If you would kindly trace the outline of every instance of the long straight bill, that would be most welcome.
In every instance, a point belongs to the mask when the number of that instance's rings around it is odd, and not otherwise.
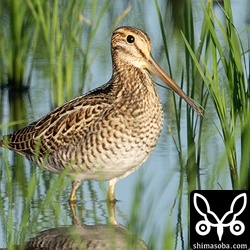
[[[150,58],[148,61],[148,63],[147,68],[160,79],[169,87],[187,102],[200,116],[203,116],[202,112],[190,99],[185,93],[174,81],[171,77],[167,75],[163,69],[158,65],[152,57],[151,55]]]

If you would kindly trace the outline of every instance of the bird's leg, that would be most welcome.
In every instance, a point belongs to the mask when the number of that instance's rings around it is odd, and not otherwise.
[[[77,225],[81,225],[81,222],[76,213],[76,203],[69,203],[70,209],[71,210],[72,224],[76,226]]]
[[[76,191],[79,186],[81,183],[82,182],[78,181],[73,180],[72,183],[72,189],[71,194],[69,199],[69,203],[75,203],[76,201]]]
[[[113,225],[117,225],[119,224],[116,219],[115,208],[116,205],[115,202],[109,202],[108,200],[107,204],[109,215],[109,222]]]
[[[116,202],[115,193],[115,185],[117,181],[117,178],[114,178],[109,181],[109,186],[108,190],[107,199],[109,202],[113,202],[114,204]]]

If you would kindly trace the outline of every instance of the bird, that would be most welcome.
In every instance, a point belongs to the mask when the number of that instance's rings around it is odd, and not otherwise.
[[[65,171],[72,180],[72,187],[69,199],[70,204],[76,202],[76,191],[82,182],[88,180],[109,181],[107,196],[107,201],[116,202],[115,187],[118,180],[124,178],[139,168],[149,157],[157,144],[163,125],[163,111],[161,102],[151,73],[155,75],[183,99],[201,116],[203,115],[201,110],[157,63],[151,55],[151,41],[148,35],[140,29],[129,26],[122,26],[114,30],[111,41],[112,75],[107,83],[63,104],[29,125],[6,136],[0,141],[0,145],[24,156],[43,169],[59,174]]]
[[[108,217],[108,222],[103,224],[96,224],[90,225],[86,224],[82,224],[80,218],[78,218],[76,211],[76,206],[71,206],[71,211],[72,225],[68,226],[50,228],[42,231],[35,236],[29,239],[21,249],[28,250],[40,250],[51,249],[55,250],[70,249],[84,249],[88,250],[109,249],[140,249],[138,250],[148,249],[148,247],[144,241],[137,235],[132,232],[117,221],[115,207],[116,203],[107,203],[109,212]]]
[[[36,236],[29,239],[21,249],[28,250],[39,250],[52,249],[56,250],[69,249],[74,250],[78,249],[95,250],[104,250],[115,249],[119,250],[126,249],[134,249],[143,250],[149,249],[145,242],[122,225],[102,224],[104,225],[87,225],[67,226],[55,228],[48,229],[41,232]]]

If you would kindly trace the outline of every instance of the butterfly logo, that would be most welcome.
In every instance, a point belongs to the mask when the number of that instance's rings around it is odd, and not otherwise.
[[[212,226],[213,227],[217,228],[217,234],[220,242],[222,240],[223,232],[224,234],[224,229],[225,227],[229,227],[231,233],[236,236],[243,234],[245,230],[245,226],[242,221],[236,219],[243,212],[246,207],[247,203],[247,197],[246,193],[240,194],[234,198],[231,204],[230,209],[230,210],[225,213],[220,220],[217,215],[212,211],[210,210],[210,206],[207,200],[203,195],[196,193],[195,192],[193,199],[193,203],[196,210],[204,219],[196,223],[195,229],[198,234],[202,236],[207,235],[210,231]],[[241,208],[237,211],[235,204],[239,202],[241,198],[242,200],[243,198],[243,204]],[[205,212],[204,210],[204,206],[199,208],[198,203],[198,202],[199,198],[200,200],[199,202],[203,202],[203,206],[205,204]],[[228,220],[228,216],[232,217],[231,221],[227,223],[224,223],[227,218]],[[211,219],[213,219],[213,222],[211,222]]]

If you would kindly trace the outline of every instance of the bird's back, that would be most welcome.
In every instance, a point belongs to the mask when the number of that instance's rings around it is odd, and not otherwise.
[[[82,138],[84,129],[85,130],[92,125],[99,116],[103,109],[108,108],[112,105],[112,98],[109,94],[111,86],[109,83],[84,95],[74,99],[53,110],[51,112],[25,127],[16,131],[12,134],[6,135],[0,143],[0,146],[6,146],[11,150],[25,156],[31,160],[33,160],[38,157],[43,157],[47,154],[50,154],[55,151],[58,151],[60,147],[64,147],[68,145],[72,144]]]

